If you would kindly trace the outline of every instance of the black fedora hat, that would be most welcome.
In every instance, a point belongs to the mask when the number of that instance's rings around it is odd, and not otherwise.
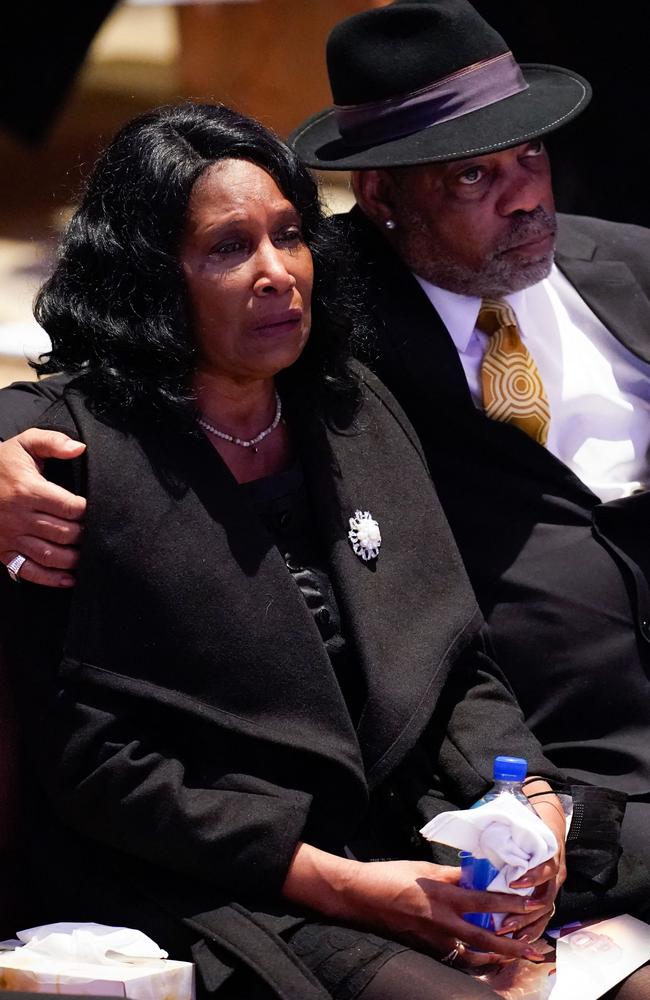
[[[328,38],[327,59],[334,106],[313,116],[294,131],[288,140],[307,165],[328,170],[400,166],[465,158],[515,146],[562,126],[580,113],[589,103],[592,88],[581,76],[561,67],[535,64],[518,65],[503,39],[466,0],[395,0],[391,4],[355,15],[336,25]]]

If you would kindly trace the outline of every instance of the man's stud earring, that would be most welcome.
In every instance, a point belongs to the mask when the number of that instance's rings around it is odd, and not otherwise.
[[[392,219],[388,218],[390,219],[385,220],[384,225],[386,229],[391,231],[396,229],[396,222]]]

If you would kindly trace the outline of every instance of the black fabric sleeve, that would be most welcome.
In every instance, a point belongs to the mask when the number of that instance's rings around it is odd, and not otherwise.
[[[212,760],[201,765],[189,756],[173,737],[179,710],[163,703],[182,699],[154,686],[131,682],[101,669],[64,662],[58,674],[57,690],[44,700],[38,730],[37,767],[58,815],[74,829],[113,848],[238,897],[260,894],[278,897],[307,820],[312,797],[301,791],[286,788],[228,765],[229,753],[214,749]],[[182,708],[196,719],[197,743],[202,743],[200,716],[208,711],[188,698]]]
[[[23,729],[37,775],[58,818],[66,825],[95,842],[236,897],[263,895],[277,898],[310,813],[311,796],[304,791],[282,786],[253,773],[243,752],[239,767],[233,765],[233,749],[220,743],[219,727],[211,728],[210,707],[196,699],[87,664],[74,663],[60,654],[65,632],[66,602],[75,596],[25,584],[21,589],[17,631],[21,643],[9,652],[18,680]],[[187,745],[190,730],[194,746]]]
[[[571,794],[574,805],[574,817],[566,846],[568,879],[563,897],[571,900],[569,912],[583,916],[600,914],[602,909],[602,892],[612,887],[620,876],[618,869],[621,856],[620,830],[625,808],[625,797],[622,793],[590,785],[572,783],[544,754],[542,748],[525,724],[522,713],[506,680],[488,654],[489,633],[486,629],[473,656],[466,656],[465,668],[456,672],[450,696],[454,702],[439,753],[439,774],[444,796],[465,807],[472,805],[491,783],[492,759],[499,753],[527,758],[529,774],[543,776],[556,790]],[[434,787],[422,804],[423,811],[432,816],[446,808],[439,789]],[[484,777],[484,788],[476,783],[479,775]],[[630,893],[630,906],[637,891],[635,887]],[[626,859],[635,866],[634,859]]]
[[[24,733],[41,784],[59,820],[91,840],[235,896],[279,895],[290,863],[303,833],[312,803],[311,794],[260,777],[254,761],[259,750],[253,739],[249,748],[224,734],[218,711],[192,695],[132,677],[126,664],[123,673],[71,660],[64,652],[71,603],[79,597],[78,592],[58,591],[25,583],[11,593],[15,601],[9,653],[19,694]],[[69,461],[50,461],[45,465],[48,478],[83,495],[85,457]],[[40,425],[79,438],[78,428],[64,401],[50,406]]]
[[[565,777],[545,755],[538,741],[526,725],[522,712],[506,679],[489,654],[487,630],[484,630],[453,670],[443,698],[450,707],[446,733],[439,750],[439,768],[446,796],[464,807],[472,805],[492,782],[492,768],[494,757],[503,754],[526,758],[528,764],[528,774],[545,777],[554,787],[564,787]]]
[[[530,772],[544,777],[552,786],[564,784],[563,776],[545,756],[537,740],[525,724],[521,711],[503,675],[487,653],[486,636],[481,632],[455,661],[433,715],[424,733],[412,751],[393,773],[373,794],[368,832],[364,830],[360,839],[349,846],[356,855],[365,859],[385,857],[421,857],[442,864],[458,864],[458,851],[442,845],[425,843],[418,830],[427,822],[443,812],[471,807],[492,784],[493,758],[502,753],[527,758]]]
[[[65,387],[69,380],[67,376],[61,375],[35,382],[16,382],[0,391],[0,440],[5,440],[31,427],[37,426],[41,421],[44,414],[54,401],[60,398]]]

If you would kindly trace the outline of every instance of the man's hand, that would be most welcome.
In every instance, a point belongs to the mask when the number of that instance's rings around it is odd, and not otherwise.
[[[59,432],[30,429],[0,444],[0,561],[5,565],[18,554],[27,558],[20,570],[20,579],[52,587],[72,587],[75,581],[73,571],[78,559],[77,547],[82,533],[81,521],[86,507],[85,499],[47,481],[42,474],[43,460],[50,458],[69,459],[78,457],[86,446]]]

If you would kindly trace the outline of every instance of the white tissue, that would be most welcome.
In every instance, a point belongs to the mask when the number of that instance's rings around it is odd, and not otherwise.
[[[474,857],[487,859],[499,871],[488,887],[489,891],[507,892],[527,895],[531,889],[512,889],[509,884],[520,878],[530,869],[550,859],[557,852],[557,842],[553,833],[537,815],[511,795],[502,795],[492,801],[468,810],[441,813],[419,831],[426,839],[470,852]]]
[[[136,929],[89,923],[59,922],[19,931],[17,937],[24,945],[19,951],[25,958],[29,955],[35,960],[35,967],[42,963],[51,964],[52,960],[66,966],[131,964],[154,959],[167,959],[167,953],[159,948],[154,941]]]

